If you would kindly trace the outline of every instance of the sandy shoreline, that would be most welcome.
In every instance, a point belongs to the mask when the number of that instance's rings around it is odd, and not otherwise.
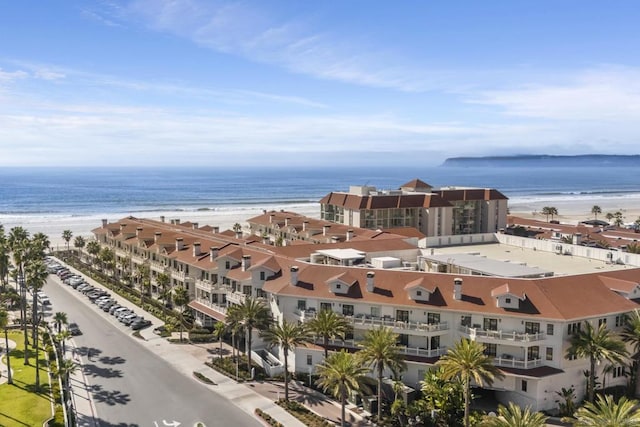
[[[107,218],[111,223],[130,215],[136,217],[160,220],[160,216],[165,216],[167,221],[173,218],[178,218],[183,222],[196,222],[201,226],[205,225],[218,226],[222,230],[231,229],[235,223],[246,224],[247,219],[261,214],[264,209],[271,210],[284,208],[311,217],[318,218],[320,213],[320,205],[312,205],[284,207],[263,207],[247,208],[240,211],[177,211],[155,212],[151,215],[147,212],[133,212],[129,214],[113,215],[69,216],[36,217],[27,215],[8,219],[0,219],[1,223],[7,232],[15,226],[21,226],[25,228],[31,233],[41,232],[48,235],[54,247],[61,246],[65,244],[61,237],[64,230],[70,229],[74,236],[92,237],[91,230],[100,226],[102,218]],[[545,221],[547,217],[540,212],[544,206],[554,206],[560,214],[554,218],[563,223],[575,224],[588,219],[593,219],[591,212],[592,207],[596,204],[601,207],[603,213],[597,217],[604,220],[607,212],[622,211],[625,223],[633,223],[640,215],[640,194],[636,197],[602,197],[596,201],[575,199],[526,202],[509,203],[509,210],[511,215]]]

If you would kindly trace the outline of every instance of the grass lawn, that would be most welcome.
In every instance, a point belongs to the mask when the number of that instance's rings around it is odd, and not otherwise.
[[[13,385],[5,383],[0,386],[0,426],[41,426],[43,422],[52,416],[52,410],[49,391],[50,387],[44,350],[44,346],[39,341],[40,351],[40,391],[36,392],[35,385],[35,349],[29,348],[28,353],[30,365],[24,365],[24,336],[21,331],[13,331],[9,333],[9,338],[17,343],[17,347],[10,353],[13,376]]]

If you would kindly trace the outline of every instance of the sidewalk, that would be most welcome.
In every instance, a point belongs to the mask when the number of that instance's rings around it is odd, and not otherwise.
[[[97,427],[96,418],[96,413],[89,385],[85,376],[83,366],[84,362],[82,357],[75,346],[74,340],[69,340],[66,346],[65,359],[73,360],[79,367],[70,375],[71,401],[72,408],[71,411],[75,412],[77,426],[86,427]]]

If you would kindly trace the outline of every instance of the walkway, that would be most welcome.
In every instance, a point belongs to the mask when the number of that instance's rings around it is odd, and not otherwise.
[[[5,341],[3,335],[0,340],[0,384],[6,383],[8,380],[8,369],[4,361],[3,362],[3,357],[8,357],[8,352],[5,348]],[[16,348],[16,344],[13,340],[8,340],[9,347],[9,351],[10,351]]]

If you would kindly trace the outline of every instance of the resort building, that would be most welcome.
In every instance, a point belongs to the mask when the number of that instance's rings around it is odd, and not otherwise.
[[[370,229],[393,229],[399,227],[412,227],[429,237],[468,234],[491,233],[496,232],[506,227],[507,209],[507,197],[495,189],[456,187],[447,187],[436,189],[418,178],[403,185],[397,190],[379,190],[371,186],[351,186],[348,193],[342,192],[331,192],[320,200],[321,208],[321,219],[349,226]]]
[[[359,342],[368,329],[386,326],[398,334],[398,342],[408,364],[402,380],[409,386],[417,388],[424,375],[446,351],[462,338],[480,341],[505,376],[490,386],[499,401],[531,406],[538,411],[556,408],[555,392],[573,385],[579,398],[585,393],[584,371],[590,366],[587,359],[570,360],[565,357],[571,337],[586,321],[597,327],[602,324],[616,332],[621,330],[626,315],[637,308],[640,295],[640,270],[635,268],[586,274],[549,277],[550,271],[522,269],[508,277],[468,274],[419,271],[419,264],[428,262],[412,237],[351,227],[334,242],[325,240],[326,234],[312,238],[312,225],[298,231],[294,221],[313,221],[287,212],[282,227],[277,215],[265,214],[261,220],[254,220],[245,234],[188,223],[157,221],[128,217],[111,224],[106,221],[92,232],[101,245],[114,249],[116,257],[114,274],[127,274],[148,265],[155,296],[160,292],[155,279],[160,272],[171,276],[171,286],[184,286],[192,297],[189,305],[198,323],[206,327],[225,320],[228,307],[250,298],[258,299],[269,307],[274,319],[307,322],[322,310],[332,310],[345,316],[353,328],[346,340],[329,342],[330,350],[357,351]],[[289,356],[291,370],[311,374],[324,357],[322,343],[318,341],[313,346],[296,348]],[[270,350],[262,344],[256,331],[251,358],[273,374],[281,373],[283,356],[278,349]],[[259,224],[276,226],[287,231],[286,240],[291,244],[279,246],[256,235]],[[611,386],[626,384],[625,366],[615,366],[606,383]],[[504,267],[486,266],[482,268],[497,272]],[[602,378],[604,366],[598,366],[597,375]],[[303,239],[292,239],[294,229]],[[459,260],[458,265],[469,264],[469,260]]]

